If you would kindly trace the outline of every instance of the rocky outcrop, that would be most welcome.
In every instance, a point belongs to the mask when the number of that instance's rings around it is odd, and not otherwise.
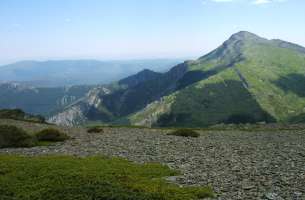
[[[84,123],[87,119],[83,113],[83,108],[82,110],[81,106],[72,106],[72,107],[68,109],[63,112],[59,113],[56,115],[51,117],[47,120],[49,123],[53,123],[58,125],[67,126],[75,126]]]

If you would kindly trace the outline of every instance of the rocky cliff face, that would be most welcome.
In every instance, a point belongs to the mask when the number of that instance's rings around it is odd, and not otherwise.
[[[67,126],[74,126],[79,125],[86,122],[87,120],[86,116],[84,115],[83,110],[81,106],[74,106],[69,109],[56,115],[51,117],[47,120],[49,123],[53,123],[58,125]]]

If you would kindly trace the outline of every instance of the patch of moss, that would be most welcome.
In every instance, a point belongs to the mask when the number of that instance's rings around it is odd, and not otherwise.
[[[120,159],[108,159],[101,157],[95,157],[79,158],[64,156],[57,157],[53,156],[39,157],[0,156],[0,199],[29,200],[35,199],[40,200],[48,199],[79,200],[97,199],[104,200],[190,200],[201,199],[207,197],[213,197],[213,193],[210,187],[180,187],[177,185],[166,182],[163,177],[172,176],[179,174],[165,166],[157,164],[147,164],[141,165]]]

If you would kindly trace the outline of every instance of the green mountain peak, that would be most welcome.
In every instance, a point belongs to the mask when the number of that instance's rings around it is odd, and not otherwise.
[[[229,39],[230,42],[232,40],[237,41],[253,40],[267,40],[263,38],[262,38],[259,36],[253,33],[246,31],[242,31],[238,32],[232,35]]]
[[[220,46],[208,54],[194,61],[186,61],[174,67],[166,73],[157,73],[145,70],[135,75],[118,82],[116,87],[103,86],[94,90],[102,90],[108,92],[98,92],[79,102],[75,104],[53,118],[56,123],[66,119],[82,118],[86,121],[97,121],[111,123],[124,123],[149,126],[177,126],[200,127],[223,123],[240,123],[273,122],[277,121],[284,122],[290,122],[295,119],[300,121],[305,112],[305,59],[305,49],[298,45],[280,40],[269,40],[246,31],[242,31],[234,34]],[[70,115],[77,109],[76,117]]]

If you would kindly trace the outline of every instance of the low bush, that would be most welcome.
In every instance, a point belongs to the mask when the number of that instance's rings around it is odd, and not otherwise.
[[[214,196],[210,187],[180,187],[175,184],[168,183],[163,177],[179,175],[176,171],[171,170],[169,167],[156,164],[136,164],[125,160],[114,158],[110,159],[101,157],[93,157],[79,158],[68,156],[23,157],[13,156],[6,156],[0,155],[0,199],[7,200],[11,199],[18,200],[42,200],[49,199],[56,200],[60,199],[65,200],[87,200],[91,199],[108,200],[192,200],[201,199]]]
[[[38,141],[47,141],[56,142],[63,141],[69,139],[69,137],[64,133],[63,133],[56,129],[52,128],[46,128],[48,129],[44,129],[35,134],[36,137]]]
[[[0,148],[15,147],[30,147],[35,145],[36,143],[36,139],[30,135],[25,131],[15,126],[7,125],[1,125],[0,128]]]
[[[193,130],[189,129],[180,129],[176,130],[172,132],[168,133],[168,135],[180,136],[185,137],[199,137],[200,135],[200,134]]]
[[[103,133],[104,131],[102,127],[98,126],[93,126],[95,127],[91,127],[87,129],[87,132],[90,133]]]

